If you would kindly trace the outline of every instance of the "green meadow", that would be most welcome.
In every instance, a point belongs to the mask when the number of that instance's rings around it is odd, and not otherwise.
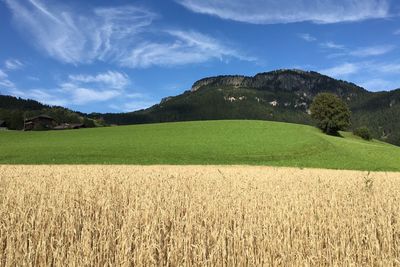
[[[148,165],[153,164],[234,165],[238,164],[342,169],[381,171],[400,171],[400,148],[392,145],[376,141],[368,142],[354,136],[350,133],[343,132],[341,137],[327,136],[315,128],[303,125],[262,121],[200,121],[194,122],[166,123],[59,131],[34,132],[4,131],[0,132],[0,164],[138,164]]]

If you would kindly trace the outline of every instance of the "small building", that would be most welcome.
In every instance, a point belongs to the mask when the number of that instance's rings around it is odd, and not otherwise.
[[[54,119],[49,116],[45,115],[38,115],[40,116],[33,117],[25,120],[24,125],[24,131],[37,130],[49,130],[53,129],[56,125],[56,123]]]

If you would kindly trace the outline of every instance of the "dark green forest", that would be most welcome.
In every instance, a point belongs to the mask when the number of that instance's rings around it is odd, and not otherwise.
[[[95,127],[98,122],[92,119],[90,119],[84,114],[79,112],[75,112],[62,107],[45,105],[33,100],[19,98],[8,96],[0,95],[0,120],[4,121],[7,128],[14,130],[22,130],[24,127],[24,120],[36,116],[45,114],[53,118],[57,124],[68,123],[83,123],[87,127]]]

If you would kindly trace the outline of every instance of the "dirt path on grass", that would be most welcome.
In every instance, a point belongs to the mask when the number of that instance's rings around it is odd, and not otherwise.
[[[297,178],[302,179],[320,177],[335,179],[351,178],[358,179],[363,179],[366,177],[379,179],[400,177],[400,173],[390,172],[376,172],[358,171],[300,168],[273,167],[259,166],[215,166],[211,165],[191,166],[185,165],[181,166],[173,165],[153,165],[149,166],[127,165],[0,165],[0,177],[28,177],[32,178],[36,176],[65,176],[65,178],[76,176],[89,178],[98,177],[138,177],[163,177],[167,178],[173,176],[193,177],[236,178],[262,178],[266,179],[273,178],[280,178],[284,179],[293,178]]]

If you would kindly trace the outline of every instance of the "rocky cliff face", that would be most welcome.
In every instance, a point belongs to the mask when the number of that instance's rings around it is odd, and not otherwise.
[[[276,70],[278,71],[267,72],[258,74],[253,77],[243,76],[219,76],[202,79],[194,83],[191,91],[196,91],[207,86],[231,86],[236,87],[259,88],[271,89],[275,87],[279,87],[282,90],[292,91],[299,88],[307,88],[311,89],[315,84],[331,78],[327,77],[321,81],[321,75],[315,73],[298,70]]]
[[[212,85],[221,86],[229,86],[238,87],[243,85],[244,80],[248,79],[250,77],[242,76],[219,76],[215,77],[205,78],[194,83],[191,89],[192,92],[196,91],[203,87]]]
[[[295,88],[304,88],[311,87],[310,84],[314,77],[313,72],[308,72],[297,70],[278,70],[276,71],[257,74],[257,75],[248,79],[244,85],[244,86],[252,88],[267,88],[278,87],[282,90],[291,91]]]
[[[278,70],[275,71],[258,74],[252,77],[246,76],[219,76],[202,79],[194,83],[191,90],[193,92],[208,87],[218,87],[245,88],[249,88],[274,92],[278,91],[283,92],[295,92],[308,95],[313,96],[322,91],[326,91],[335,93],[345,98],[350,97],[350,98],[355,97],[360,94],[367,94],[368,92],[364,89],[348,82],[338,81],[332,78],[320,74],[316,72],[311,72],[299,70]]]

